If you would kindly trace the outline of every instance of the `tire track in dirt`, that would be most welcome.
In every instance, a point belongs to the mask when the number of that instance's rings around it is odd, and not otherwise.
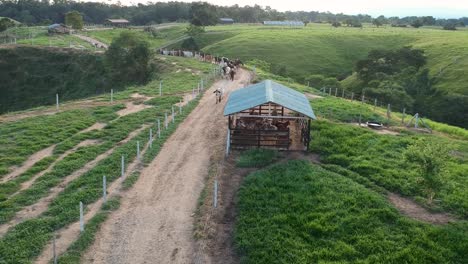
[[[64,190],[69,183],[82,175],[86,173],[96,166],[100,161],[106,158],[113,153],[113,152],[118,146],[127,142],[131,140],[143,130],[150,126],[149,125],[145,125],[140,128],[132,132],[123,140],[118,143],[113,147],[86,164],[81,168],[75,171],[71,174],[65,177],[59,185],[55,187],[51,188],[49,193],[47,196],[40,199],[35,203],[31,205],[24,207],[23,209],[16,213],[15,218],[7,223],[0,226],[0,237],[4,235],[8,230],[10,228],[24,221],[38,216],[47,210],[50,203],[56,198],[58,194]]]
[[[234,82],[223,80],[216,82],[201,99],[199,104],[166,142],[157,157],[142,172],[138,180],[122,199],[120,209],[110,215],[109,219],[103,224],[95,243],[89,251],[84,255],[84,263],[156,263],[191,263],[195,257],[195,244],[193,240],[193,213],[196,208],[197,200],[203,187],[213,149],[218,148],[223,149],[226,131],[226,120],[223,116],[223,109],[226,99],[220,104],[215,104],[215,98],[213,94],[215,87],[224,87],[227,92],[244,86],[250,75],[242,69]]]

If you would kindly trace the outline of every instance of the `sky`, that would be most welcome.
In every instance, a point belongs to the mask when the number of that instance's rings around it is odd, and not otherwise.
[[[257,4],[264,7],[269,6],[280,11],[320,11],[324,12],[329,11],[333,13],[358,14],[368,14],[375,17],[380,15],[391,16],[416,16],[431,15],[437,18],[451,18],[468,17],[468,0],[318,0],[237,0],[233,1],[225,0],[204,0],[213,4],[226,6],[237,4],[241,6]],[[145,3],[150,1],[157,2],[157,0],[119,0],[123,4],[130,4]],[[118,0],[101,0],[104,2],[115,2]],[[178,0],[176,1],[193,2],[190,0]]]

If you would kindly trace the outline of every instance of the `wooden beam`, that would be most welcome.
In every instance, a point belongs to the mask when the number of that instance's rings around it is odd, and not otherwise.
[[[308,117],[303,117],[285,116],[279,116],[261,115],[256,115],[240,114],[235,115],[238,117],[245,117],[260,118],[264,118],[281,119],[303,119],[305,120],[310,118]]]

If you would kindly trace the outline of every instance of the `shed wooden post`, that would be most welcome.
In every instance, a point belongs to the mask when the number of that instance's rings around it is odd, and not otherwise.
[[[307,151],[311,150],[310,149],[310,143],[311,127],[311,119],[308,120],[308,126],[307,124],[308,128],[307,141]]]

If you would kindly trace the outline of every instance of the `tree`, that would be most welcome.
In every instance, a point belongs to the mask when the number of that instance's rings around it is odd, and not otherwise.
[[[152,66],[150,62],[151,54],[149,43],[141,38],[133,32],[129,31],[121,33],[118,37],[114,39],[105,54],[105,62],[107,70],[111,77],[111,80],[115,82],[128,83],[134,82],[141,83],[146,82],[149,78],[152,70]]]
[[[332,23],[332,26],[336,28],[341,26],[341,23],[336,21]]]
[[[411,25],[412,27],[417,28],[421,27],[423,26],[423,22],[421,20],[417,19],[415,20],[411,23]]]
[[[423,191],[427,194],[429,204],[432,204],[434,196],[440,191],[443,184],[442,175],[446,166],[446,164],[449,159],[449,151],[447,147],[441,143],[427,142],[422,139],[420,139],[409,147],[404,153],[405,160],[410,163],[416,166],[420,175],[420,181],[424,189]]]
[[[2,32],[15,25],[15,23],[8,18],[1,18],[0,21],[0,32]]]
[[[383,25],[383,23],[378,19],[373,19],[372,24],[376,26],[377,27],[379,27]]]
[[[205,2],[194,2],[191,7],[190,10],[190,23],[196,26],[205,26],[216,25],[218,21],[216,7]]]
[[[71,26],[73,29],[80,30],[83,28],[83,16],[77,11],[72,11],[65,14],[65,21],[66,25]]]
[[[451,23],[444,25],[443,28],[445,30],[457,30],[456,27],[456,25],[454,24],[449,24]]]
[[[198,26],[191,24],[186,28],[186,34],[191,37],[193,38],[197,37],[203,33],[205,32],[205,30],[203,26]]]

